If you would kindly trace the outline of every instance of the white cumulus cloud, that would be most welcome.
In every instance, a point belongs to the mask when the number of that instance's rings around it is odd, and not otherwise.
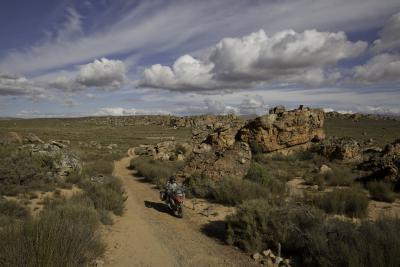
[[[4,73],[0,72],[0,96],[11,96],[22,95],[30,97],[35,99],[38,98],[46,97],[47,93],[45,88],[29,80],[25,77],[14,74],[8,73]]]
[[[79,66],[79,70],[78,74],[74,77],[59,76],[49,84],[53,87],[67,91],[74,91],[81,90],[87,87],[92,87],[109,90],[112,89],[116,89],[122,86],[126,82],[127,78],[126,79],[127,68],[123,62],[119,60],[111,60],[104,58],[99,59],[101,60],[95,60],[94,62]]]
[[[269,36],[261,30],[241,38],[224,38],[203,56],[204,60],[196,59],[189,55],[185,55],[177,59],[171,67],[157,64],[144,70],[142,79],[140,84],[143,86],[176,90],[186,90],[201,89],[205,90],[216,89],[247,88],[262,83],[294,83],[312,85],[317,85],[334,81],[341,76],[336,72],[330,70],[340,60],[358,56],[366,49],[367,43],[362,41],[352,42],[348,40],[344,32],[331,33],[314,30],[309,30],[299,33],[292,30],[281,31]]]
[[[395,50],[400,49],[400,12],[391,17],[385,24],[381,32],[380,33],[380,39],[376,40],[372,49],[374,52],[391,51]]]
[[[385,82],[383,83],[392,82],[400,82],[400,54],[391,54],[385,53],[373,57],[367,62],[363,65],[357,66],[353,68],[354,75],[355,79],[360,82],[367,83],[376,83]]]

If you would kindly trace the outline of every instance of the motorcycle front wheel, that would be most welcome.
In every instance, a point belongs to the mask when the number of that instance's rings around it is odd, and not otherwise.
[[[181,205],[180,205],[176,208],[175,212],[175,216],[181,218],[183,218],[183,209]]]

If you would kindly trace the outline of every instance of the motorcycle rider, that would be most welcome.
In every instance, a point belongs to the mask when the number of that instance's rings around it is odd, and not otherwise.
[[[166,184],[166,190],[168,198],[172,197],[173,196],[175,192],[178,187],[178,185],[176,181],[176,177],[175,176],[171,176],[168,180]]]

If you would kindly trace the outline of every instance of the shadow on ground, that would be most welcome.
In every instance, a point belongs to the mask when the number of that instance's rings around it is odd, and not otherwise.
[[[148,201],[145,200],[144,203],[145,207],[150,208],[152,208],[159,212],[166,213],[170,214],[170,211],[167,205],[163,203]]]
[[[220,220],[218,221],[214,221],[210,222],[202,227],[201,230],[203,233],[209,237],[216,239],[221,242],[221,243],[226,244],[227,230],[227,225],[225,221]]]

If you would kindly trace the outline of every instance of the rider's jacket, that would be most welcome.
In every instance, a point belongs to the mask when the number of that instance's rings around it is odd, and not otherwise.
[[[166,189],[168,193],[172,193],[175,192],[176,188],[177,190],[178,184],[176,182],[172,182],[168,181],[166,185]]]

